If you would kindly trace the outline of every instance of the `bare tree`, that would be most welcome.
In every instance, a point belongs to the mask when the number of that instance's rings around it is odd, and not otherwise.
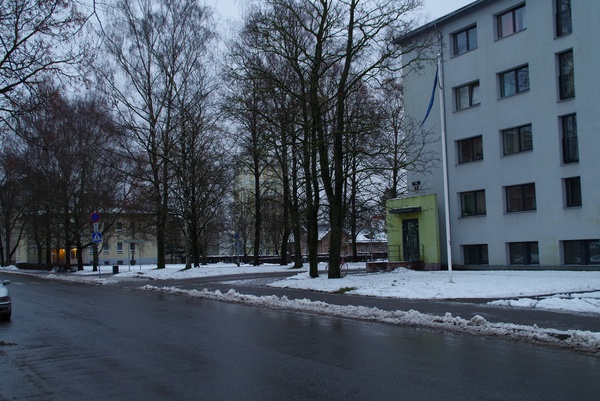
[[[383,150],[377,160],[378,173],[383,185],[380,195],[380,203],[384,208],[385,200],[399,197],[405,194],[407,185],[405,177],[408,171],[421,172],[429,171],[433,164],[438,161],[435,155],[427,150],[426,144],[436,141],[431,132],[423,130],[419,123],[411,119],[404,114],[402,86],[397,79],[391,79],[384,82],[378,94],[380,109],[384,117],[384,124],[385,134],[382,138],[382,146]]]
[[[356,239],[363,224],[363,219],[370,220],[372,205],[376,204],[380,195],[376,191],[380,167],[378,163],[381,156],[390,150],[384,145],[385,114],[381,111],[384,106],[379,102],[372,89],[362,86],[349,97],[346,109],[347,133],[345,137],[345,161],[344,170],[347,175],[344,191],[345,207],[347,211],[344,227],[349,231],[352,242],[352,257],[356,258],[358,254]]]
[[[230,46],[228,63],[230,67],[225,75],[225,79],[230,85],[225,96],[224,109],[233,123],[235,131],[232,140],[235,151],[239,154],[236,158],[237,175],[236,179],[240,184],[238,190],[242,196],[236,196],[236,201],[243,201],[250,200],[253,209],[252,213],[254,230],[252,235],[253,243],[253,265],[259,265],[262,225],[262,214],[261,199],[265,188],[262,182],[267,171],[271,169],[269,145],[265,124],[261,108],[267,95],[267,82],[256,73],[255,66],[262,64],[263,60],[251,48],[254,38],[253,33],[245,28],[241,33],[239,39]],[[251,177],[251,185],[245,185],[245,177]],[[252,200],[248,198],[247,194],[252,194]]]
[[[170,210],[171,198],[170,187],[173,177],[172,157],[176,146],[174,131],[178,123],[177,116],[178,98],[181,90],[179,77],[186,74],[182,69],[190,68],[189,62],[194,58],[187,52],[196,52],[203,43],[193,43],[202,33],[207,31],[208,10],[196,0],[116,0],[109,21],[108,29],[104,33],[105,47],[110,58],[110,64],[97,69],[104,90],[115,100],[120,121],[129,134],[129,139],[122,148],[135,164],[135,168],[130,172],[136,181],[139,188],[146,191],[147,198],[152,200],[156,227],[157,259],[158,268],[165,268],[166,226]],[[196,29],[202,32],[189,31]]]
[[[32,98],[45,74],[64,75],[73,75],[77,72],[73,68],[86,58],[86,50],[90,49],[82,33],[82,28],[87,20],[93,13],[93,3],[77,0],[5,0],[0,3],[0,110],[0,116],[4,123],[10,123],[9,116],[33,104],[24,102]]]
[[[316,151],[316,137],[311,129],[305,61],[303,57],[310,38],[302,31],[302,18],[294,14],[296,10],[274,2],[267,2],[267,8],[252,8],[242,33],[235,44],[233,55],[241,55],[242,62],[228,63],[238,75],[237,80],[249,88],[261,88],[254,109],[260,119],[267,143],[268,159],[273,171],[279,172],[282,184],[284,225],[281,241],[287,241],[289,229],[284,227],[291,221],[293,227],[296,247],[296,266],[301,264],[300,234],[304,231],[300,226],[301,221],[306,224],[312,277],[317,276],[317,255],[318,217],[320,190]],[[300,216],[300,190],[302,186],[304,210],[309,216]]]
[[[23,215],[28,206],[29,200],[25,195],[22,187],[24,178],[25,166],[27,162],[23,156],[22,147],[17,138],[9,143],[5,141],[4,146],[0,152],[0,264],[4,266],[10,265],[23,233],[24,224]]]
[[[170,109],[172,150],[167,162],[174,176],[170,190],[173,197],[172,210],[180,221],[187,245],[188,266],[193,262],[194,266],[199,266],[201,254],[206,265],[207,242],[213,235],[211,229],[219,215],[230,181],[230,174],[219,122],[219,116],[215,98],[217,86],[211,47],[216,38],[211,11],[195,0],[183,0],[170,3],[165,12],[166,17],[160,37],[157,55],[158,66],[164,75],[171,94],[167,101]]]
[[[89,217],[92,212],[102,210],[114,210],[121,205],[125,191],[123,181],[118,173],[122,168],[118,163],[118,156],[113,152],[118,133],[104,103],[98,98],[79,99],[69,100],[51,88],[47,87],[42,105],[26,115],[21,116],[18,135],[26,141],[27,147],[25,154],[28,160],[27,166],[26,193],[34,196],[38,199],[31,205],[37,209],[29,209],[33,220],[37,214],[48,214],[56,226],[60,227],[60,232],[46,230],[46,236],[51,235],[54,246],[62,248],[68,252],[75,247],[77,251],[79,269],[83,269],[82,250],[91,245],[92,226]],[[68,254],[64,256],[66,266],[70,267],[71,259]],[[45,193],[39,192],[39,188],[46,189]],[[48,240],[45,247],[51,247]]]
[[[264,9],[256,14],[254,52],[274,54],[284,59],[296,76],[297,87],[292,91],[275,76],[271,78],[293,93],[301,103],[300,119],[303,129],[303,171],[306,184],[305,188],[308,226],[307,230],[311,277],[317,276],[316,263],[317,221],[322,192],[326,197],[331,228],[331,238],[329,260],[329,278],[339,278],[339,266],[344,224],[348,209],[346,200],[348,136],[352,128],[347,111],[352,96],[362,87],[378,87],[381,76],[392,74],[400,75],[403,67],[412,62],[401,57],[415,50],[418,58],[420,49],[426,49],[426,44],[415,44],[415,48],[401,48],[393,43],[393,39],[415,26],[411,13],[421,4],[420,0],[312,0],[306,1],[284,0],[266,0]]]
[[[177,136],[178,144],[177,151],[174,158],[175,162],[175,181],[173,186],[176,214],[183,225],[187,246],[188,268],[192,262],[196,267],[200,265],[202,255],[202,264],[208,263],[206,258],[210,241],[218,234],[215,230],[218,225],[216,221],[222,218],[222,209],[227,198],[226,193],[230,191],[231,175],[227,156],[222,142],[217,132],[209,131],[202,127],[197,118],[183,123],[182,132]]]

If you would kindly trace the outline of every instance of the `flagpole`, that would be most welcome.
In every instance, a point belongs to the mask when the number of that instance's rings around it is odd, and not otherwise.
[[[448,176],[447,155],[446,132],[445,104],[444,91],[444,81],[442,51],[438,55],[438,67],[439,75],[438,80],[440,84],[440,102],[441,124],[442,157],[443,171],[444,194],[445,224],[446,235],[447,255],[447,261],[449,276],[449,283],[453,283],[452,274],[452,254],[451,247],[449,205],[449,191]]]

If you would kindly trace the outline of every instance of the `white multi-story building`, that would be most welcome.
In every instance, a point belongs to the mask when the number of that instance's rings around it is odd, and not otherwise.
[[[600,53],[596,40],[600,41],[600,1],[576,0],[479,0],[424,26],[401,38],[400,43],[411,42],[433,34],[441,40],[442,45],[432,50],[432,57],[441,52],[441,78],[444,103],[436,92],[434,105],[422,128],[436,132],[441,140],[428,145],[442,157],[442,146],[446,145],[448,186],[444,185],[442,162],[432,172],[408,176],[413,196],[436,194],[439,213],[439,241],[442,265],[447,264],[445,214],[448,209],[452,266],[538,268],[597,268],[600,263]],[[437,65],[431,62],[419,73],[410,73],[404,83],[406,114],[422,121],[429,104]],[[448,195],[447,208],[444,199],[445,187]],[[441,131],[445,121],[445,136]]]

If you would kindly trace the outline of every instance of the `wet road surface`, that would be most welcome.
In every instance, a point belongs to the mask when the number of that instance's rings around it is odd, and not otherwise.
[[[121,288],[75,284],[12,276],[13,321],[0,324],[0,400],[374,400],[596,400],[600,390],[598,378],[600,359],[572,352],[509,342],[348,320],[265,309]]]

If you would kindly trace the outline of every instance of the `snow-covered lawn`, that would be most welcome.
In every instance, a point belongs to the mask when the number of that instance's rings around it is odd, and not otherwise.
[[[320,277],[310,279],[307,267],[298,270],[296,275],[272,282],[271,286],[330,292],[342,291],[346,293],[357,295],[415,299],[447,299],[468,298],[489,299],[490,304],[522,308],[532,308],[600,314],[600,271],[554,271],[550,270],[528,271],[452,271],[452,283],[448,271],[427,272],[398,269],[391,272],[364,273],[364,263],[350,263],[350,274],[340,279],[328,279],[324,270],[326,264],[320,264]],[[117,281],[143,277],[162,280],[220,276],[237,275],[251,273],[264,273],[290,271],[290,266],[268,265],[259,266],[227,264],[222,263],[184,270],[184,265],[169,265],[164,269],[156,269],[156,265],[119,266],[120,274],[112,275],[112,266],[100,266],[100,272],[93,272],[91,266],[86,266],[84,270],[67,274],[48,274],[49,278],[74,281],[87,281],[104,284],[110,284]],[[15,270],[14,266],[0,269],[1,270]]]
[[[453,271],[451,283],[448,271],[429,272],[400,269],[390,272],[364,273],[364,264],[350,264],[350,274],[340,279],[327,279],[324,269],[324,264],[320,266],[320,278],[310,278],[306,267],[298,270],[296,275],[271,282],[272,287],[284,287],[329,292],[343,292],[356,295],[418,299],[450,299],[465,298],[488,299],[490,304],[519,308],[535,308],[569,312],[582,312],[600,315],[600,272],[564,271]],[[287,297],[246,295],[232,290],[226,293],[206,290],[185,290],[172,286],[154,286],[151,282],[142,289],[203,298],[312,313],[388,323],[418,326],[477,335],[496,336],[577,349],[600,355],[600,333],[575,330],[559,330],[506,323],[490,323],[479,315],[469,320],[447,314],[443,317],[424,314],[417,311],[388,311],[362,306],[340,306],[307,299],[290,301]],[[89,282],[108,285],[123,280],[134,280],[142,277],[162,280],[220,276],[227,282],[227,276],[239,274],[290,271],[290,266],[266,265],[258,266],[221,264],[183,270],[184,265],[172,265],[159,270],[153,265],[120,266],[120,274],[112,275],[112,266],[100,266],[100,272],[93,272],[89,266],[83,271],[66,274],[45,274],[50,279]],[[0,270],[11,270],[15,273],[16,268],[11,267]]]

